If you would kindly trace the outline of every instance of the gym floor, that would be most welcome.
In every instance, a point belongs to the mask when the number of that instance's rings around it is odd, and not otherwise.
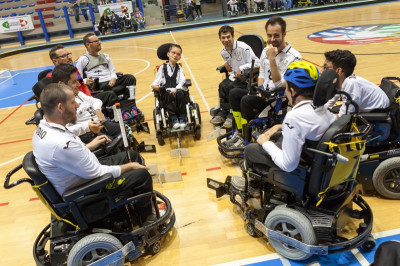
[[[157,164],[159,171],[163,169],[167,172],[181,171],[183,181],[171,183],[154,184],[154,188],[168,197],[172,203],[177,220],[174,228],[163,241],[161,252],[155,256],[145,256],[135,261],[139,265],[208,265],[226,263],[233,265],[261,264],[276,265],[304,265],[316,262],[320,264],[367,265],[373,260],[373,252],[365,254],[356,249],[346,253],[322,257],[314,257],[302,263],[288,261],[279,257],[264,238],[253,238],[247,234],[243,221],[237,208],[231,204],[228,197],[216,198],[214,192],[206,187],[206,178],[210,177],[223,182],[227,175],[240,175],[237,166],[219,154],[215,140],[207,142],[206,134],[213,131],[208,110],[217,104],[217,87],[223,77],[214,69],[223,63],[220,53],[222,47],[217,34],[219,25],[190,30],[170,32],[133,38],[125,38],[102,42],[103,52],[110,54],[118,71],[134,74],[137,79],[137,102],[150,126],[150,134],[142,132],[135,134],[138,140],[157,146],[157,154],[143,153],[147,164]],[[400,2],[395,2],[289,16],[284,17],[288,24],[286,40],[307,60],[321,66],[324,60],[323,52],[335,49],[349,49],[356,55],[358,61],[355,73],[377,84],[386,76],[397,76],[400,63],[396,58],[400,52],[399,46]],[[182,146],[189,150],[190,158],[183,158],[181,166],[178,159],[170,157],[170,150],[178,148],[176,138],[172,137],[162,147],[157,144],[152,115],[155,100],[149,87],[155,76],[155,66],[162,63],[156,56],[157,46],[169,42],[175,42],[183,46],[183,56],[181,61],[186,77],[192,80],[191,94],[200,107],[202,119],[202,138],[196,142],[191,135],[183,136]],[[1,60],[1,68],[10,69],[13,77],[0,79],[0,179],[2,183],[7,173],[22,162],[23,156],[32,149],[31,141],[35,126],[25,126],[25,121],[31,118],[36,106],[25,102],[31,95],[31,89],[40,70],[52,68],[47,49],[7,57]],[[10,190],[0,189],[0,265],[34,265],[32,247],[37,235],[50,222],[50,214],[26,183]],[[400,222],[396,216],[399,210],[399,202],[371,195],[364,197],[374,212],[374,235],[381,241],[389,238],[400,239]],[[237,37],[246,33],[258,33],[266,40],[264,20],[245,22],[233,24]],[[86,51],[83,45],[67,46],[75,60]],[[18,171],[12,181],[25,177],[24,171]],[[390,24],[383,30],[381,24]],[[356,229],[349,224],[349,231]]]

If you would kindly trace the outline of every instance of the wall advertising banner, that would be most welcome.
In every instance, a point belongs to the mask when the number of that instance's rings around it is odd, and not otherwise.
[[[34,28],[31,17],[30,15],[24,15],[22,16],[17,16],[4,18],[0,18],[0,33],[7,33],[20,31],[33,30]]]
[[[116,14],[121,17],[123,16],[123,11],[127,8],[129,13],[134,12],[133,8],[132,7],[132,2],[120,2],[118,3],[109,4],[103,5],[99,5],[98,7],[100,16],[102,16],[103,12],[106,11],[109,17],[111,15],[111,11],[112,11]]]

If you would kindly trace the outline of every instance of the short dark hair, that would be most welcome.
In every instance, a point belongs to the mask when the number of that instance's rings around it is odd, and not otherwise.
[[[72,65],[68,64],[61,64],[57,66],[56,66],[53,71],[52,74],[52,80],[54,83],[58,83],[60,81],[65,84],[67,84],[70,79],[71,74],[75,73],[77,72],[77,68]]]
[[[345,75],[347,77],[353,74],[355,67],[357,63],[356,57],[348,50],[340,50],[339,49],[330,51],[324,53],[326,60],[327,60],[332,62],[334,68],[337,69],[338,67],[342,68]]]
[[[83,42],[86,48],[86,44],[90,42],[89,39],[91,36],[95,36],[96,35],[92,32],[87,34],[83,37]]]
[[[282,32],[282,33],[286,32],[286,21],[281,17],[277,15],[274,15],[267,21],[265,26],[265,30],[267,30],[268,26],[274,26],[275,24],[279,24],[281,26]]]
[[[234,36],[234,29],[233,27],[228,25],[223,25],[225,26],[220,27],[218,34],[220,38],[222,33],[227,33],[227,32],[231,33],[232,36]]]
[[[180,45],[178,44],[171,44],[168,51],[171,51],[174,47],[180,49],[182,53],[182,51],[183,51]]]
[[[49,55],[51,60],[55,59],[56,55],[57,56],[56,52],[58,51],[56,50],[64,49],[65,47],[63,45],[59,44],[57,45],[50,49],[52,50],[49,51]]]
[[[63,84],[61,84],[51,83],[44,88],[40,96],[40,100],[41,106],[45,115],[51,116],[54,112],[54,108],[60,103],[65,104],[67,101],[68,97],[66,91],[69,90],[73,91],[72,90],[71,88]]]

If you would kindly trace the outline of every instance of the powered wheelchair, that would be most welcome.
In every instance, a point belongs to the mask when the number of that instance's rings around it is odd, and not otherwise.
[[[227,4],[227,13],[229,17],[238,16],[240,14],[239,9],[239,3],[237,3],[233,5],[236,5],[236,11],[235,9],[234,11],[232,5],[234,4]]]
[[[182,133],[189,133],[194,134],[195,140],[200,140],[201,136],[201,118],[199,106],[189,94],[189,90],[184,91],[186,100],[186,111],[187,123],[185,128],[181,128],[175,129],[172,126],[171,116],[167,110],[165,101],[163,99],[165,94],[168,93],[164,87],[160,87],[159,91],[154,91],[155,101],[155,108],[153,111],[154,125],[155,127],[157,140],[159,145],[165,145],[164,137],[171,136],[174,134],[181,136]],[[157,55],[159,59],[163,60],[167,60],[169,59],[167,55],[171,43],[166,43],[157,48]],[[186,82],[183,86],[187,88],[191,85],[191,80],[186,78]],[[157,69],[163,65],[157,67]]]
[[[363,117],[371,124],[371,130],[368,135],[369,142],[367,141],[364,155],[361,157],[360,168],[358,172],[357,179],[363,186],[365,192],[370,192],[377,191],[381,196],[392,199],[400,199],[400,179],[399,175],[400,151],[400,110],[399,105],[400,89],[393,81],[400,81],[399,77],[384,77],[381,82],[380,87],[386,94],[390,101],[389,107],[385,109],[380,109],[367,113],[359,113]]]
[[[116,198],[107,190],[100,192],[106,185],[113,181],[112,174],[107,174],[69,190],[60,196],[49,181],[39,170],[32,152],[28,152],[23,159],[23,163],[8,173],[5,180],[4,187],[8,189],[25,182],[30,184],[43,203],[51,211],[51,221],[40,233],[34,243],[33,255],[37,265],[110,265],[123,265],[125,257],[129,262],[139,257],[144,253],[156,254],[160,251],[162,238],[171,230],[175,222],[175,215],[168,198],[156,191],[138,195],[130,198]],[[145,198],[151,201],[157,219],[149,224],[145,225],[135,222],[139,219],[133,211],[138,200]],[[10,177],[22,168],[26,171],[29,177],[18,180],[10,184]]]
[[[262,2],[255,2],[254,5],[254,13],[262,13],[266,11],[266,5],[264,1],[260,1]]]
[[[242,168],[245,180],[241,186],[233,186],[232,179],[229,175],[224,183],[207,178],[207,187],[215,189],[217,198],[228,194],[232,203],[239,206],[243,218],[246,223],[247,232],[254,237],[267,236],[269,243],[283,257],[294,260],[305,260],[314,254],[323,255],[345,251],[361,246],[366,251],[372,250],[376,244],[371,234],[373,219],[373,215],[369,206],[360,195],[361,188],[355,180],[361,156],[365,147],[365,138],[370,128],[368,122],[359,115],[344,115],[333,123],[319,141],[303,148],[308,157],[303,157],[297,169],[289,173],[283,171],[277,167],[272,167],[268,170],[264,165],[254,165],[253,169]],[[314,106],[322,106],[331,98],[337,89],[338,75],[332,70],[325,70],[317,82],[313,100]],[[249,191],[250,182],[259,182],[260,200],[260,208],[252,208],[248,201],[252,196]],[[349,222],[353,223],[359,222],[357,232],[348,239],[343,233],[344,228]],[[353,208],[354,203],[358,208]]]

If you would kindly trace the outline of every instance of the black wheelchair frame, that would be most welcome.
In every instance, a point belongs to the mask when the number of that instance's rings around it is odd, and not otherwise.
[[[170,201],[163,195],[156,191],[142,194],[126,199],[121,199],[117,201],[111,193],[106,191],[100,191],[114,179],[110,173],[66,191],[61,197],[44,175],[39,170],[32,152],[28,152],[22,163],[7,174],[4,185],[7,190],[25,182],[30,184],[36,191],[42,201],[51,211],[51,221],[40,233],[35,241],[33,249],[33,255],[37,265],[63,265],[68,259],[68,265],[75,265],[77,259],[87,259],[92,251],[97,253],[96,249],[102,249],[97,258],[92,258],[93,262],[98,259],[105,259],[112,253],[123,249],[122,245],[130,245],[129,252],[124,253],[131,261],[141,256],[144,251],[154,254],[159,253],[161,246],[161,238],[171,230],[175,222],[175,216]],[[135,204],[139,199],[148,198],[152,203],[157,219],[151,223],[135,229],[132,221],[135,217],[129,212],[128,204]],[[10,177],[21,169],[22,167],[30,178],[23,178],[10,184]],[[165,213],[161,216],[158,206],[159,202],[165,204]],[[113,247],[111,243],[103,243],[117,238],[118,248]],[[101,238],[97,244],[92,234]],[[75,244],[78,248],[74,249]]]
[[[246,223],[246,230],[253,237],[267,236],[270,243],[282,256],[295,260],[304,260],[314,254],[323,255],[345,251],[359,246],[367,251],[372,250],[376,244],[371,234],[373,221],[373,215],[371,209],[361,196],[361,186],[357,184],[353,177],[360,162],[359,155],[351,166],[351,174],[341,183],[327,189],[332,177],[333,171],[338,162],[347,163],[348,159],[335,152],[329,152],[326,142],[336,143],[341,140],[346,140],[358,137],[364,138],[370,130],[370,124],[361,116],[357,116],[357,110],[355,115],[344,115],[331,125],[318,143],[315,149],[304,147],[302,149],[315,154],[312,162],[301,161],[297,169],[289,173],[283,171],[276,167],[272,167],[268,170],[262,165],[255,165],[253,169],[242,169],[245,180],[244,188],[240,190],[231,185],[231,176],[227,177],[224,183],[208,178],[207,187],[216,190],[217,199],[226,194],[230,196],[230,201],[239,207],[243,218]],[[252,196],[248,190],[250,178],[259,182],[260,197],[259,201],[261,208],[256,210],[247,203]],[[339,235],[341,229],[347,224],[350,219],[360,220],[356,236],[350,239]],[[320,78],[331,80],[338,75],[330,71],[324,71]],[[320,90],[326,101],[332,97],[332,89]],[[364,129],[360,132],[349,132],[350,126],[354,123]],[[321,190],[327,192],[327,197],[321,199],[320,194]],[[352,204],[357,205],[361,210],[353,209]],[[314,94],[314,103],[316,103],[316,94]],[[346,98],[351,102],[351,97]]]
[[[201,117],[199,105],[195,102],[193,98],[189,93],[189,88],[192,84],[190,79],[186,79],[184,86],[188,90],[184,91],[187,101],[186,108],[187,124],[184,129],[173,129],[172,124],[167,113],[166,107],[162,101],[162,94],[169,93],[165,89],[165,87],[160,87],[159,91],[154,91],[153,89],[155,100],[155,109],[153,110],[153,114],[154,124],[156,132],[156,137],[159,145],[165,145],[164,137],[170,137],[174,135],[178,135],[178,146],[180,146],[180,136],[183,134],[193,134],[196,141],[201,139]],[[158,47],[157,51],[157,55],[159,59],[164,60],[168,60],[167,51],[168,53],[169,48],[172,43],[167,43]]]
[[[369,134],[370,141],[367,142],[366,148],[364,154],[361,159],[359,171],[357,177],[357,181],[362,184],[365,193],[371,193],[378,192],[382,197],[393,199],[400,199],[400,180],[399,176],[400,150],[400,110],[398,102],[400,94],[400,88],[391,81],[400,81],[400,77],[383,77],[380,87],[387,95],[390,101],[390,105],[387,109],[373,111],[369,113],[361,113],[360,116],[362,116],[371,124],[372,128]]]

